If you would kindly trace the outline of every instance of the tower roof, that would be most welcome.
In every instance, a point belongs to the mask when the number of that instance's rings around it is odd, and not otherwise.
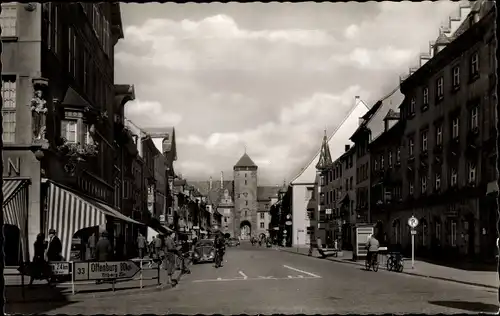
[[[244,153],[242,157],[239,160],[234,166],[234,168],[241,167],[257,167],[257,166],[247,154],[248,153]]]
[[[324,133],[323,141],[321,147],[320,156],[317,164],[316,165],[316,169],[325,169],[332,164],[332,160],[330,151],[328,143],[328,138],[325,129],[325,135]]]

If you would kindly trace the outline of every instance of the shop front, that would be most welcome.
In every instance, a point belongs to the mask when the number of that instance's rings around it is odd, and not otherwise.
[[[4,197],[2,208],[4,216],[5,254],[5,262],[7,266],[16,266],[22,261],[29,261],[33,253],[33,244],[36,239],[37,234],[41,232],[40,185],[40,165],[34,153],[38,149],[33,146],[26,148],[19,146],[12,148],[6,146],[3,151],[3,185],[2,189]]]

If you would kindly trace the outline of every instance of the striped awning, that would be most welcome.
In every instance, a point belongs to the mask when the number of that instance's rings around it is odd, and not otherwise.
[[[61,255],[65,260],[69,260],[73,235],[77,232],[82,229],[106,224],[106,215],[136,224],[142,224],[125,216],[112,208],[89,197],[81,196],[76,192],[69,188],[50,182],[49,187],[49,192],[47,221],[45,229],[48,236],[48,229],[55,229],[57,235],[61,241],[63,250]]]
[[[4,220],[4,224],[16,226],[20,230],[21,252],[23,256],[23,261],[27,261],[29,258],[28,243],[28,232],[27,228],[28,214],[28,186],[31,180],[27,179],[4,179],[3,186],[4,201],[3,206]]]

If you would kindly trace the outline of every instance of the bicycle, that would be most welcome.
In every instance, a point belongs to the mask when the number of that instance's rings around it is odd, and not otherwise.
[[[365,269],[368,271],[370,271],[370,267],[372,268],[374,272],[377,272],[379,267],[378,257],[378,253],[373,253],[369,262],[368,257],[367,258],[365,261]]]
[[[393,253],[389,255],[387,262],[387,270],[389,271],[402,272],[404,267],[404,260],[402,256],[398,253]]]

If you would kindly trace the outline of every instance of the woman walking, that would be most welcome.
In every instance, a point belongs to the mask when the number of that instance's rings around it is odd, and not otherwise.
[[[29,285],[32,285],[35,279],[38,280],[46,279],[50,285],[50,267],[45,260],[45,252],[47,248],[47,243],[45,240],[45,236],[43,233],[39,233],[36,240],[34,244],[34,256],[33,261],[31,265],[30,281]]]

